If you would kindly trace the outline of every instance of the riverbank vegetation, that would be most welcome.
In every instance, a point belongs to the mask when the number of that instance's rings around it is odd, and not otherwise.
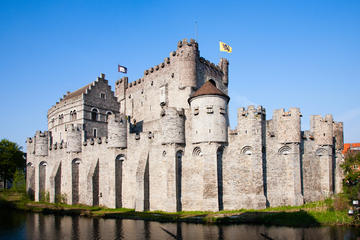
[[[2,139],[1,141],[0,139],[0,170],[1,188],[7,189],[6,188],[10,185],[9,183],[13,182],[16,171],[17,172],[19,173],[21,171],[25,168],[25,154],[26,153],[22,152],[22,147],[21,147],[14,142],[12,142],[6,139]]]
[[[46,214],[77,215],[92,217],[114,218],[144,220],[167,222],[184,222],[214,224],[239,224],[243,223],[250,224],[260,224],[281,226],[302,227],[306,227],[326,225],[354,225],[353,218],[347,215],[348,204],[346,199],[342,194],[322,201],[310,203],[300,206],[287,206],[257,210],[248,210],[242,209],[238,210],[214,212],[195,211],[189,212],[181,212],[171,213],[160,211],[137,212],[133,209],[127,209],[123,208],[117,209],[111,209],[99,206],[73,205],[69,205],[62,203],[34,202],[29,200],[25,194],[13,191],[2,191],[0,194],[0,207],[9,207],[29,211],[40,212]]]

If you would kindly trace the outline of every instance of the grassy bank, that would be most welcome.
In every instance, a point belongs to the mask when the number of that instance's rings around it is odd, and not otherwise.
[[[157,221],[164,222],[184,222],[214,224],[246,224],[260,224],[281,226],[302,227],[306,227],[326,225],[354,225],[352,218],[348,216],[346,210],[339,211],[334,208],[335,204],[334,200],[330,199],[323,201],[311,203],[300,206],[289,206],[273,208],[269,208],[261,210],[245,210],[243,209],[231,211],[209,212],[193,211],[195,212],[183,212],[171,213],[159,211],[140,212],[136,212],[132,209],[111,209],[103,207],[92,207],[84,205],[76,205],[56,204],[44,202],[34,202],[29,200],[24,194],[13,192],[0,192],[0,207],[8,207],[47,214],[78,215],[92,217],[115,218]]]

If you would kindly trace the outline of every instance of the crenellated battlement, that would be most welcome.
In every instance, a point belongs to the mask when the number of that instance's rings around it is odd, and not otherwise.
[[[218,73],[221,73],[222,75],[223,71],[222,68],[219,66],[214,64],[214,63],[211,62],[202,57],[200,57],[199,59],[199,63],[200,62],[204,64],[208,67],[212,69],[214,71]],[[219,64],[220,66],[221,62],[219,62]],[[223,67],[225,67],[224,65]]]
[[[181,49],[182,50],[186,48],[191,49],[196,52],[198,51],[198,44],[194,39],[190,39],[190,41],[189,41],[185,38],[182,40],[178,41],[177,48],[177,52],[181,53]]]
[[[163,62],[145,70],[143,76],[135,81],[129,82],[127,77],[124,77],[118,80],[115,85],[116,91],[116,95],[119,101],[125,98],[126,95],[144,88],[143,84],[150,80],[152,86],[155,74],[169,74],[168,78],[174,78],[174,74],[176,74],[180,84],[180,89],[187,87],[197,87],[197,78],[196,74],[197,68],[197,62],[201,63],[220,77],[227,87],[228,81],[228,67],[229,63],[227,59],[222,58],[217,66],[204,58],[199,56],[198,43],[193,39],[188,40],[184,39],[180,41],[179,40],[177,48],[175,51],[170,52],[169,57],[166,57]],[[170,73],[167,72],[169,67],[171,69]]]
[[[98,137],[96,138],[89,138],[83,141],[82,146],[83,144],[83,150],[87,150],[85,149],[91,146],[101,146],[105,144],[106,146],[108,143],[108,137]]]
[[[234,135],[238,135],[242,137],[242,138],[246,137],[247,138],[257,136],[261,138],[263,131],[265,123],[266,115],[266,109],[261,106],[254,107],[256,106],[252,105],[251,105],[246,108],[242,107],[238,109],[237,124],[236,130],[236,134],[231,134]]]
[[[222,57],[216,65],[200,56],[198,43],[194,40],[182,39],[163,61],[145,70],[143,76],[134,81],[129,81],[128,77],[122,77],[115,82],[115,97],[103,73],[87,85],[73,92],[68,92],[48,111],[48,132],[37,131],[34,137],[27,139],[27,188],[34,192],[36,202],[44,192],[49,192],[51,202],[57,201],[57,196],[67,196],[71,204],[101,205],[113,208],[134,208],[138,211],[148,210],[179,211],[214,211],[246,208],[257,209],[269,206],[300,205],[309,200],[317,201],[341,190],[341,171],[339,167],[344,158],[341,152],[343,141],[343,123],[334,121],[331,115],[311,117],[311,130],[301,131],[301,113],[299,108],[279,109],[274,111],[273,118],[267,121],[265,107],[252,105],[237,109],[237,125],[235,130],[229,129],[228,60]]]
[[[302,116],[299,108],[289,108],[289,109],[286,113],[285,109],[280,109],[274,110],[273,115],[273,117],[274,131],[277,132],[277,138],[279,142],[284,143],[299,143],[301,140],[300,132],[301,130],[301,118]]]
[[[43,131],[36,131],[35,138],[34,136],[35,142],[35,155],[40,156],[47,156],[48,154],[48,148],[49,136],[49,132],[47,131],[41,132]]]
[[[249,106],[248,106],[246,110],[244,107],[239,108],[238,111],[238,120],[245,119],[254,118],[258,118],[258,116],[265,115],[266,115],[266,109],[261,106],[260,105],[255,108],[254,104]]]
[[[324,118],[322,116],[318,115],[312,115],[310,118],[310,131],[314,134],[315,142],[318,145],[333,145],[333,122],[334,124],[333,118],[331,114],[327,114]]]

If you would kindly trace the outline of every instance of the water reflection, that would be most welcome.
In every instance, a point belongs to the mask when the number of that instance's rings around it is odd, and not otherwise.
[[[360,229],[344,227],[327,227],[305,228],[273,227],[246,225],[223,225],[219,226],[213,225],[189,224],[185,223],[162,223],[137,220],[106,219],[98,218],[90,218],[75,216],[46,215],[34,213],[27,213],[5,210],[2,209],[0,216],[0,239],[107,239],[145,239],[149,240],[156,239],[227,239],[299,239],[356,239],[360,234]],[[3,216],[6,211],[7,217]]]

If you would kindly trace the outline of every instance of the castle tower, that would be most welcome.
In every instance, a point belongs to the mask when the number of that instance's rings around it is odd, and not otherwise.
[[[35,155],[38,156],[47,156],[48,154],[48,135],[49,135],[47,131],[42,132],[40,131],[36,131],[35,140]]]
[[[184,109],[179,109],[167,107],[166,107],[162,110],[161,114],[161,118],[160,121],[162,136],[162,144],[175,143],[180,144],[184,144],[185,142],[185,126],[184,113]]]
[[[333,144],[333,118],[331,114],[327,114],[324,119],[319,115],[312,115],[310,119],[310,130],[314,135],[315,140],[315,144],[319,145],[320,146],[332,146]]]
[[[267,158],[266,165],[266,176],[267,196],[270,206],[291,205],[299,205],[303,204],[303,199],[301,187],[301,165],[300,152],[301,132],[300,128],[301,122],[300,118],[301,114],[299,108],[290,108],[288,112],[285,112],[284,109],[275,110],[273,114],[273,120],[269,122],[269,126],[266,143],[267,148],[266,157]]]
[[[265,109],[261,106],[255,107],[250,105],[247,109],[243,108],[238,108],[238,124],[236,129],[229,137],[229,145],[227,149],[226,160],[223,165],[224,167],[224,179],[232,179],[224,187],[224,195],[225,193],[224,205],[225,209],[239,209],[243,208],[252,209],[266,208],[266,199],[264,193],[264,180],[265,176],[264,172],[265,156],[265,120],[266,116]]]
[[[67,150],[65,151],[70,152],[81,152],[82,146],[82,139],[81,128],[79,128],[79,126],[70,125],[67,129]]]
[[[127,146],[127,123],[126,119],[124,115],[120,115],[118,119],[114,114],[108,116],[108,145],[109,147],[122,148],[126,148]]]
[[[321,196],[324,198],[331,195],[334,190],[334,180],[335,180],[333,172],[334,168],[333,159],[334,161],[333,150],[333,135],[334,137],[333,129],[334,125],[332,115],[328,114],[323,118],[319,115],[315,115],[311,116],[310,121],[310,130],[314,137],[314,147],[315,155],[314,164],[318,165],[318,170],[317,174],[320,179],[319,194]]]
[[[177,72],[180,78],[180,87],[197,87],[197,71],[196,61],[199,56],[198,44],[193,38],[188,43],[187,38],[183,40],[178,42],[177,49],[175,53],[177,57],[176,59],[177,63]]]
[[[222,168],[224,146],[227,142],[227,105],[230,98],[222,92],[211,82],[208,81],[190,97],[188,101],[190,105],[191,113],[191,130],[192,128],[191,141],[194,147],[193,154],[193,158],[197,162],[192,164],[195,169],[198,163],[202,169],[200,172],[189,167],[189,171],[197,172],[197,176],[192,176],[201,180],[202,184],[200,183],[197,190],[192,197],[201,202],[201,206],[203,210],[221,210],[224,208],[223,201],[223,166]]]

